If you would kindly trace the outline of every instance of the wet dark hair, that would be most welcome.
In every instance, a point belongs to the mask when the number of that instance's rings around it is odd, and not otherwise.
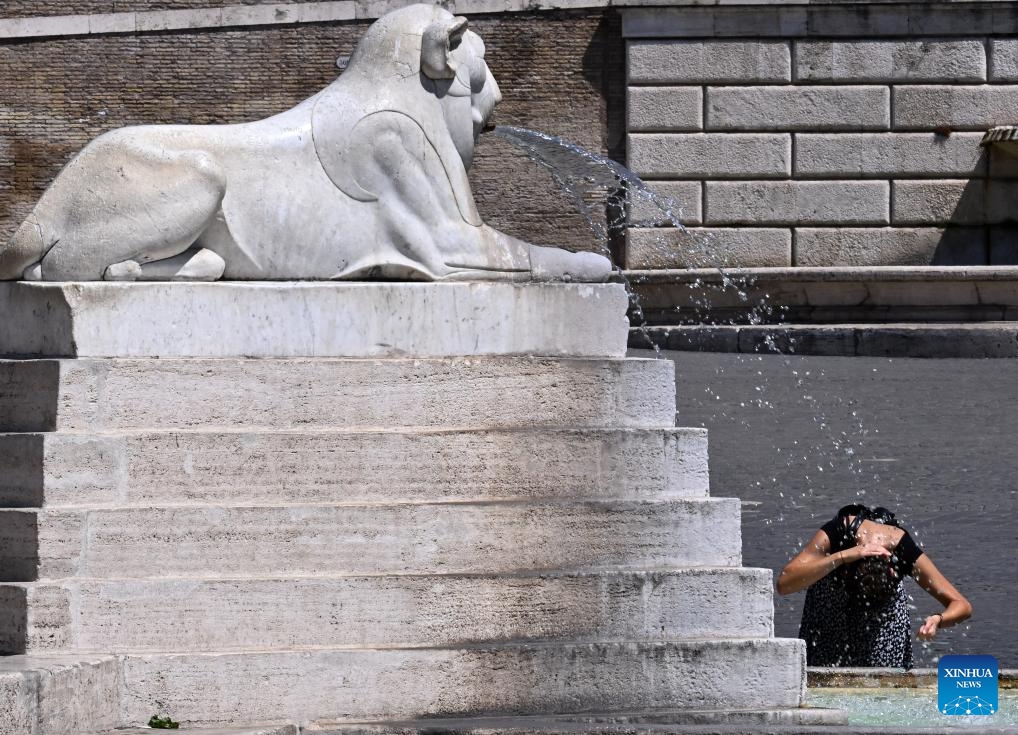
[[[887,558],[881,557],[869,557],[860,560],[848,566],[847,571],[846,587],[856,601],[865,606],[876,608],[882,607],[894,596],[897,591],[901,578]]]
[[[870,607],[882,607],[895,595],[902,577],[895,567],[892,559],[881,557],[867,557],[845,567],[845,582],[847,590],[858,603]],[[893,513],[884,507],[871,508],[857,504],[846,506],[839,510],[839,517],[843,518],[846,535],[852,545],[857,545],[856,532],[863,521],[867,520],[896,527],[900,527]],[[847,518],[851,515],[856,517],[850,525]]]
[[[864,519],[891,526],[900,527],[893,512],[882,506],[873,507],[869,507],[859,504],[852,504],[842,507],[838,512],[837,517],[841,519],[844,524],[848,526],[848,516],[856,516],[856,520],[854,524],[853,533],[858,526]]]

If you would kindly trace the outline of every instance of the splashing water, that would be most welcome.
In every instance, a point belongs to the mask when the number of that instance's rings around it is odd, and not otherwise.
[[[684,226],[681,206],[672,198],[659,193],[622,164],[555,136],[515,126],[496,126],[493,131],[495,135],[519,148],[533,161],[547,171],[569,200],[587,221],[602,253],[611,258],[613,244],[623,239],[627,228],[646,228],[650,237],[644,239],[644,250],[666,261],[678,261],[689,267],[713,269],[720,273],[719,284],[704,278],[693,282],[693,311],[681,320],[692,324],[707,321],[713,305],[712,294],[722,291],[734,292],[741,303],[748,304],[751,281],[748,277],[733,277],[725,271],[728,265],[714,233],[694,233]],[[646,331],[646,320],[630,280],[618,270],[620,278],[627,286],[632,306],[630,316],[633,324],[644,331],[645,342],[659,350]],[[765,323],[774,311],[765,298],[750,307],[749,323]],[[772,351],[779,352],[777,345],[771,345]]]
[[[602,253],[610,257],[612,241],[624,237],[627,227],[645,228],[652,236],[651,250],[663,254],[662,261],[687,263],[692,267],[716,270],[720,275],[718,279],[695,278],[690,285],[694,293],[690,313],[676,316],[676,322],[690,324],[726,323],[711,313],[721,294],[728,293],[728,303],[732,295],[747,308],[746,322],[753,325],[781,320],[782,308],[772,306],[766,293],[755,303],[749,303],[753,280],[750,276],[729,274],[716,235],[689,231],[682,223],[682,207],[673,199],[661,194],[620,163],[552,135],[519,127],[499,126],[492,130],[497,136],[521,149],[532,161],[544,168],[590,225]],[[869,432],[853,410],[851,432],[838,430],[826,420],[824,405],[812,395],[810,370],[800,371],[785,363],[803,402],[810,407],[819,441],[813,446],[796,446],[785,460],[788,466],[814,467],[818,474],[845,468],[860,479],[871,469],[862,466],[860,453]],[[660,357],[660,350],[651,336],[630,279],[619,270],[619,276],[627,287],[631,302],[631,320]],[[774,408],[767,396],[768,386],[760,371],[761,380],[751,404],[761,409]],[[790,340],[782,345],[768,337],[767,352],[793,355],[795,344]],[[803,473],[807,488],[811,488],[812,469]],[[870,483],[879,484],[879,474],[873,473]],[[720,402],[710,385],[705,390]],[[824,377],[820,368],[817,378]],[[812,493],[807,489],[804,500]]]
[[[615,161],[554,136],[520,127],[498,126],[493,131],[497,136],[515,145],[547,172],[589,224],[603,253],[610,257],[612,240],[624,236],[627,227],[652,228],[650,232],[675,233],[677,238],[662,235],[654,238],[653,248],[667,253],[665,260],[674,260],[674,248],[682,248],[680,261],[696,266],[716,269],[720,276],[717,282],[697,277],[691,284],[694,292],[692,313],[678,320],[687,323],[719,323],[711,314],[718,292],[734,293],[740,303],[748,304],[752,278],[729,276],[715,235],[690,232],[682,223],[682,209],[674,199],[658,193],[629,169]],[[853,427],[855,436],[828,425],[821,403],[810,394],[810,371],[803,375],[788,367],[805,404],[811,406],[815,428],[821,439],[814,447],[800,446],[786,458],[787,465],[815,466],[818,473],[837,469],[839,464],[847,463],[849,472],[860,475],[865,471],[856,455],[868,433],[861,420]],[[645,341],[660,356],[660,348],[651,337],[638,298],[628,278],[618,271],[630,294],[632,323],[642,331]],[[748,323],[760,324],[772,319],[776,311],[765,297],[749,307]],[[767,381],[761,379],[753,405],[761,409],[774,408],[767,396]],[[794,343],[789,342],[783,347],[770,338],[767,347],[771,353],[794,353]],[[812,495],[810,471],[804,477],[808,489],[803,494],[804,501]],[[721,403],[721,398],[709,384],[705,390]]]

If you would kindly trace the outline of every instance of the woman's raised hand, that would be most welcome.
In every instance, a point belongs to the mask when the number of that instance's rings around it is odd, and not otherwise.
[[[869,541],[864,544],[852,547],[841,552],[844,563],[850,563],[868,557],[881,557],[890,558],[891,552],[879,542]]]

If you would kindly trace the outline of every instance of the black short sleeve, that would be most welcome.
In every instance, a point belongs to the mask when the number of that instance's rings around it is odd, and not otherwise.
[[[894,556],[898,559],[900,568],[904,574],[910,573],[915,563],[924,552],[915,542],[906,530],[901,539],[896,546],[893,552]]]
[[[854,538],[850,544],[845,537],[847,529],[841,516],[837,516],[821,526],[821,530],[825,532],[829,539],[831,548],[830,553],[835,553],[846,549],[854,545]]]

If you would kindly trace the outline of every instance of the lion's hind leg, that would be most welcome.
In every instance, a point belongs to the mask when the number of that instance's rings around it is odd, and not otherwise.
[[[50,246],[43,235],[42,227],[32,214],[24,221],[6,245],[0,248],[0,280],[16,280],[20,278],[27,280],[41,280],[41,269],[40,262]]]
[[[122,277],[129,274],[128,260],[142,267],[135,275],[145,279],[145,265],[179,257],[190,249],[219,213],[227,184],[211,156],[199,150],[172,150],[146,129],[124,129],[94,142],[60,174],[38,205],[35,214],[50,223],[56,241],[41,260],[41,275],[44,280],[104,280],[109,269]],[[166,266],[187,272],[185,264],[196,255],[192,252],[185,261]],[[162,277],[166,268],[153,268],[149,271]],[[207,264],[208,256],[202,256],[196,264]],[[202,268],[203,281],[211,270]]]
[[[193,247],[178,255],[164,259],[141,264],[134,260],[127,260],[109,266],[104,272],[103,279],[109,281],[215,281],[222,277],[226,264],[222,257],[207,248]]]

